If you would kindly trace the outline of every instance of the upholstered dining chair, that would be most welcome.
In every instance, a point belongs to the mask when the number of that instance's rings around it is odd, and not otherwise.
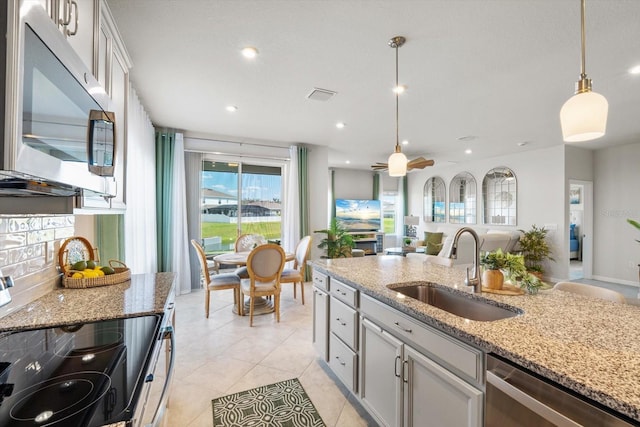
[[[248,234],[241,234],[237,239],[235,243],[235,252],[249,252],[258,246],[262,245],[267,243],[267,240],[262,235],[256,234],[246,233]],[[238,266],[234,273],[238,275],[241,279],[245,279],[249,278],[248,271],[245,266]]]
[[[294,263],[293,268],[284,269],[281,276],[281,283],[293,283],[293,290],[294,300],[296,297],[296,289],[297,283],[300,283],[301,291],[301,301],[304,306],[304,286],[305,268],[307,260],[309,256],[312,239],[311,236],[306,236],[301,239],[296,247]]]
[[[608,289],[596,286],[573,282],[557,282],[552,289],[559,290],[592,297],[599,298],[621,303],[626,303],[626,299],[621,293]]]
[[[248,252],[256,247],[268,243],[264,236],[257,234],[246,233],[248,234],[242,234],[236,239],[235,244],[235,252]]]
[[[241,278],[234,273],[227,273],[211,275],[204,250],[200,244],[195,239],[191,239],[191,245],[195,248],[201,268],[201,273],[204,281],[205,295],[205,317],[209,318],[210,298],[210,292],[214,291],[232,289],[234,292],[234,299],[239,315],[243,315],[243,299],[240,290]]]
[[[286,256],[284,251],[280,245],[274,244],[264,244],[257,247],[251,251],[247,260],[247,267],[249,278],[241,280],[241,293],[250,297],[250,326],[252,326],[253,320],[255,298],[260,297],[273,296],[273,301],[277,323],[280,321],[280,279],[284,267]]]

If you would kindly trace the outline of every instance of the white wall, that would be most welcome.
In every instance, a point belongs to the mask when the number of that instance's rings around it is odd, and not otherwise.
[[[626,145],[597,150],[594,155],[594,259],[593,278],[600,280],[614,281],[638,286],[638,264],[640,264],[640,244],[634,240],[640,240],[640,233],[626,222],[627,217],[640,221],[640,192],[638,188],[640,181],[640,143]]]
[[[531,225],[544,226],[549,230],[549,242],[556,260],[545,265],[545,276],[550,280],[568,279],[568,240],[565,236],[564,230],[568,229],[565,218],[564,159],[564,146],[560,146],[539,150],[532,150],[514,155],[502,156],[481,160],[442,166],[437,165],[409,174],[409,213],[420,217],[419,235],[428,230],[442,229],[451,234],[459,228],[460,224],[426,224],[423,220],[423,187],[428,178],[436,175],[443,178],[447,186],[447,203],[450,183],[455,174],[466,171],[470,173],[476,178],[479,201],[477,208],[477,224],[471,226],[480,231],[491,229],[504,229],[508,230],[529,229]],[[502,166],[508,167],[515,173],[517,180],[517,226],[482,225],[482,206],[481,199],[483,176],[490,170]]]
[[[373,180],[374,172],[363,170],[356,170],[336,168],[334,177],[335,197],[337,199],[373,199]]]

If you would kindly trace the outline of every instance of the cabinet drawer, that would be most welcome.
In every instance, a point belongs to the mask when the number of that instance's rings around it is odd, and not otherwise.
[[[321,273],[314,269],[313,272],[313,285],[318,288],[327,292],[329,291],[329,278],[326,274]]]
[[[357,350],[357,341],[358,320],[357,311],[334,298],[330,298],[330,330],[347,344],[352,350]]]
[[[442,332],[406,315],[391,307],[364,294],[361,299],[361,314],[391,333],[399,337],[410,341],[437,359],[439,363],[449,368],[471,382],[481,383],[483,378],[483,354],[481,350],[472,347]]]
[[[332,279],[331,288],[331,295],[348,305],[354,307],[358,307],[357,300],[357,290],[335,279]]]
[[[357,355],[339,339],[332,333],[330,335],[330,356],[329,365],[334,372],[351,391],[356,392],[356,388],[357,380],[356,375],[357,359]]]

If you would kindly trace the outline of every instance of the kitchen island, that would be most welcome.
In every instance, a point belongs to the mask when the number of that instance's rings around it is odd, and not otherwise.
[[[614,303],[557,291],[542,291],[536,295],[511,296],[483,293],[479,295],[470,293],[470,289],[464,286],[464,270],[425,264],[421,260],[390,256],[371,257],[344,259],[321,259],[310,263],[315,270],[337,279],[361,292],[421,322],[434,327],[487,353],[496,354],[636,421],[640,421],[640,342],[638,338],[640,327],[640,309],[635,306]],[[469,298],[480,298],[520,313],[518,316],[490,322],[469,320],[401,295],[386,285],[415,284],[429,282],[450,288],[451,292],[465,292]]]

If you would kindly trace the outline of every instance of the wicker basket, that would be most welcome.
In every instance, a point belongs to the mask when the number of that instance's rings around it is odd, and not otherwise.
[[[58,256],[59,265],[63,275],[62,283],[64,287],[71,288],[87,288],[112,285],[128,281],[131,277],[130,270],[125,264],[117,260],[109,260],[109,266],[115,270],[114,274],[91,278],[71,278],[76,271],[71,269],[71,266],[78,261],[85,260],[99,261],[97,248],[93,248],[89,241],[83,237],[75,236],[66,240],[61,246]]]

